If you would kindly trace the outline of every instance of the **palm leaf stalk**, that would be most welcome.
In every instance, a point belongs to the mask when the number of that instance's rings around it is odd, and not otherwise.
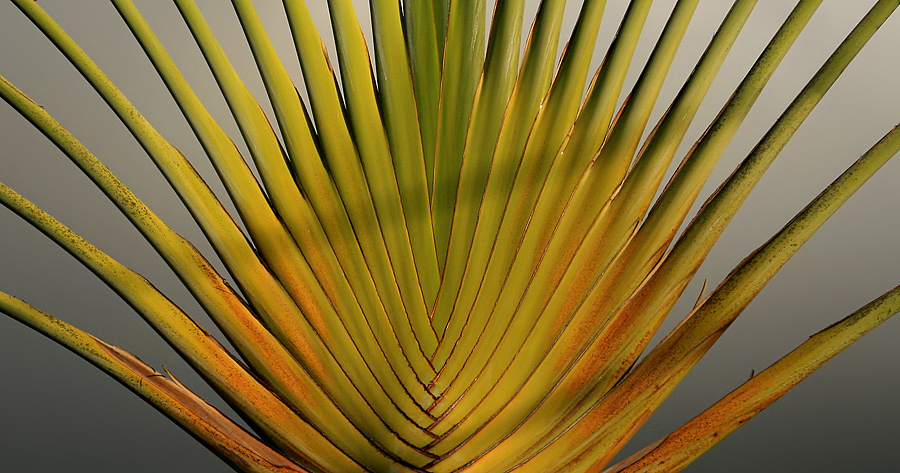
[[[663,92],[698,7],[698,0],[677,0],[636,80],[617,106],[653,6],[651,0],[632,0],[619,21],[611,21],[606,0],[585,0],[567,40],[564,0],[541,0],[524,44],[526,1],[371,1],[365,13],[348,0],[327,1],[338,72],[316,26],[310,2],[284,0],[283,15],[297,58],[283,61],[259,6],[248,0],[232,0],[234,14],[252,55],[264,94],[254,94],[255,82],[235,62],[194,0],[174,1],[231,114],[216,118],[132,0],[110,1],[160,76],[221,181],[222,197],[209,187],[191,162],[146,119],[90,56],[41,6],[31,0],[11,0],[92,86],[160,170],[201,230],[214,254],[205,255],[164,221],[53,115],[2,75],[0,97],[60,149],[125,216],[176,274],[204,314],[190,314],[145,279],[1,182],[0,202],[69,253],[134,309],[235,412],[233,417],[202,399],[166,369],[158,372],[131,354],[0,291],[0,311],[74,352],[116,379],[205,445],[237,472],[673,472],[681,470],[848,346],[900,310],[898,287],[817,334],[666,437],[616,463],[625,446],[783,266],[842,205],[900,149],[900,126],[896,126],[767,242],[744,260],[658,343],[651,343],[748,195],[841,74],[899,6],[900,0],[877,0],[740,164],[679,234],[718,161],[822,1],[800,0],[717,115],[663,183],[735,41],[755,9],[757,0],[736,0],[671,104]],[[618,29],[599,66],[591,65],[606,21]],[[195,321],[205,315],[213,321],[223,340]],[[360,18],[368,12],[374,38],[366,39]],[[666,109],[653,128],[646,129],[657,107]]]

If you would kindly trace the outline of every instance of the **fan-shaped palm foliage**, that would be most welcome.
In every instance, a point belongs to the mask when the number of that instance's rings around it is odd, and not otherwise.
[[[651,340],[750,191],[818,102],[900,1],[878,0],[743,161],[679,234],[712,171],[766,84],[822,1],[800,0],[716,117],[662,185],[696,112],[757,1],[737,0],[658,124],[645,130],[699,0],[678,0],[635,85],[626,89],[626,77],[652,1],[632,0],[598,69],[590,70],[606,1],[586,0],[560,58],[565,0],[542,0],[526,36],[525,1],[371,1],[373,40],[367,44],[351,0],[328,0],[338,68],[334,68],[307,5],[301,0],[283,2],[299,62],[281,61],[251,0],[232,1],[268,97],[251,95],[193,0],[175,0],[225,99],[241,136],[227,136],[130,0],[111,0],[171,93],[225,186],[231,214],[183,155],[150,123],[76,43],[32,0],[12,0],[94,87],[158,167],[208,238],[227,275],[158,217],[47,111],[9,81],[0,77],[1,96],[59,147],[125,215],[170,266],[234,348],[234,354],[155,287],[2,183],[0,201],[72,254],[127,302],[239,413],[249,432],[197,396],[168,372],[160,374],[130,354],[1,292],[0,310],[69,348],[114,377],[175,421],[239,471],[384,472],[475,472],[678,471],[865,333],[900,310],[900,287],[819,333],[678,430],[616,466],[609,466],[620,450],[782,266],[841,205],[900,148],[900,127],[889,132],[782,229],[697,302],[691,313],[656,346]]]

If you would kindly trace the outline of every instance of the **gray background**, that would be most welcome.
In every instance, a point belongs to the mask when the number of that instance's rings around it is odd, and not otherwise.
[[[820,329],[895,286],[900,278],[899,162],[891,162],[844,207],[771,283],[628,447],[630,452],[656,439],[688,419]],[[95,368],[12,320],[0,316],[0,472],[87,471],[223,471],[227,468],[177,427]],[[900,419],[900,320],[891,320],[859,342],[689,468],[693,472],[900,471],[896,452]],[[899,120],[900,98],[896,85],[899,74],[900,14],[896,14],[872,40],[803,126],[734,221],[673,314],[675,320],[685,315],[705,277],[714,285]],[[0,2],[0,72],[55,115],[163,218],[210,256],[208,245],[154,167],[99,98],[45,38],[8,2]],[[137,355],[155,367],[164,365],[203,395],[211,396],[187,368],[123,302],[65,253],[4,208],[0,213],[0,288]],[[64,156],[8,106],[0,105],[0,178],[123,263],[140,272],[204,324],[211,326],[169,271],[134,230]],[[214,174],[154,71],[112,7],[107,2],[44,0],[40,3],[68,30],[161,132],[187,155],[211,183]],[[826,0],[768,87],[715,172],[704,196],[725,178],[874,1]],[[761,0],[694,123],[688,142],[699,136],[791,8],[790,2]],[[238,135],[204,63],[172,4],[146,0],[137,2],[192,83],[232,136]],[[661,97],[670,101],[726,11],[728,2],[703,0]],[[253,90],[263,97],[253,64],[228,2],[202,1],[201,6]],[[295,61],[279,1],[257,2],[285,59]],[[627,87],[632,83],[674,1],[657,1]],[[599,62],[624,8],[624,2],[610,0],[596,56]],[[321,2],[313,0],[317,21],[326,29],[329,21]],[[573,7],[565,23],[571,27],[577,14]]]

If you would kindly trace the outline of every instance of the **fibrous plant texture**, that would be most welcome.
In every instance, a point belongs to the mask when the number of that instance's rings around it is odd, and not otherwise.
[[[0,69],[0,94],[10,106],[7,116],[45,135],[130,222],[182,284],[142,277],[131,245],[91,236],[92,219],[110,219],[115,210],[63,224],[17,192],[38,200],[59,166],[47,167],[35,188],[20,188],[1,171],[0,202],[63,248],[125,302],[95,310],[119,325],[137,313],[186,363],[166,369],[116,338],[108,322],[76,329],[64,292],[32,298],[0,286],[0,310],[87,359],[177,423],[237,471],[386,472],[488,472],[679,471],[900,308],[900,291],[893,281],[820,322],[816,334],[777,351],[721,401],[682,418],[682,426],[648,439],[638,431],[707,353],[786,263],[839,208],[900,149],[894,84],[879,90],[887,119],[864,126],[867,144],[846,150],[799,149],[788,142],[811,126],[827,93],[900,4],[886,0],[831,7],[853,20],[828,30],[813,54],[795,52],[823,1],[801,0],[776,16],[753,0],[729,2],[566,1],[291,1],[174,2],[177,21],[155,18],[160,4],[113,0],[107,8],[116,21],[86,20],[102,42],[120,41],[143,60],[136,86],[128,86],[124,68],[92,59],[90,40],[74,37],[52,3],[14,0],[3,9],[2,25],[31,26],[27,42],[57,48],[72,65],[70,78],[44,74],[34,85]],[[791,181],[784,159],[794,159],[804,174],[826,172],[834,183],[801,196],[809,204],[774,204],[756,213],[767,229],[730,271],[708,277],[701,267],[717,243],[769,169]],[[45,80],[69,97],[88,91],[113,112],[102,136],[78,136],[94,115],[48,105],[35,89]],[[772,84],[781,80],[795,85],[757,131],[744,136]],[[847,112],[821,135],[856,135],[863,122],[853,114],[878,115],[876,106]],[[61,161],[60,152],[20,150],[8,145],[1,164],[12,167],[41,152]],[[102,146],[120,132],[136,140],[124,156],[105,156]],[[753,343],[770,344],[799,310],[794,306]],[[149,205],[167,183],[187,211]],[[762,37],[749,59],[728,54],[751,31]],[[896,198],[861,221],[896,221]],[[800,80],[780,71],[803,62],[814,63]],[[35,308],[46,299],[61,305],[54,317]],[[52,384],[62,397],[78,389],[75,381]],[[841,294],[865,293],[845,274]],[[892,64],[873,64],[869,75],[890,75]],[[4,256],[22,251],[4,238]],[[116,162],[146,161],[145,168],[112,165]],[[64,271],[35,264],[48,278]],[[8,49],[21,55],[26,48],[8,40]],[[155,112],[165,96],[169,115]],[[896,268],[895,251],[882,262]]]

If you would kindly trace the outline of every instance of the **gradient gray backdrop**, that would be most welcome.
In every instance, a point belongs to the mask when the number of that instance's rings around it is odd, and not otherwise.
[[[900,160],[894,160],[844,207],[770,284],[626,450],[631,452],[669,432],[817,331],[900,283]],[[176,426],[92,366],[7,317],[0,317],[0,472],[96,471],[101,472],[224,472],[227,468]],[[885,323],[689,468],[693,472],[845,472],[900,472],[900,405],[900,319]],[[896,14],[871,41],[794,138],[729,228],[672,316],[683,317],[705,277],[715,286],[734,265],[776,231],[810,199],[900,120],[900,14]],[[90,87],[10,2],[0,2],[0,73],[46,107],[172,226],[210,256],[209,247],[152,164]],[[155,367],[165,366],[203,395],[210,395],[185,366],[123,302],[65,253],[5,209],[0,209],[0,288],[137,355]],[[146,243],[65,157],[8,106],[0,103],[0,178],[125,264],[143,274],[197,319],[210,326],[205,316]],[[210,166],[148,61],[108,1],[42,0],[42,4],[93,57],[158,129],[190,158],[204,176],[214,182]],[[779,70],[715,172],[703,198],[726,177],[874,1],[826,0]],[[688,141],[700,135],[795,2],[761,0],[696,120]],[[205,65],[172,3],[147,0],[137,2],[199,93],[232,136],[238,135]],[[704,0],[700,7],[661,97],[671,100],[731,2]],[[215,30],[258,97],[264,96],[252,60],[227,1],[200,1]],[[278,0],[257,2],[285,59],[295,61]],[[626,88],[631,86],[674,1],[657,1]],[[624,8],[623,1],[610,0],[596,57],[599,62]],[[311,0],[321,27],[329,27],[322,0]],[[577,15],[573,7],[565,23],[571,27]]]

